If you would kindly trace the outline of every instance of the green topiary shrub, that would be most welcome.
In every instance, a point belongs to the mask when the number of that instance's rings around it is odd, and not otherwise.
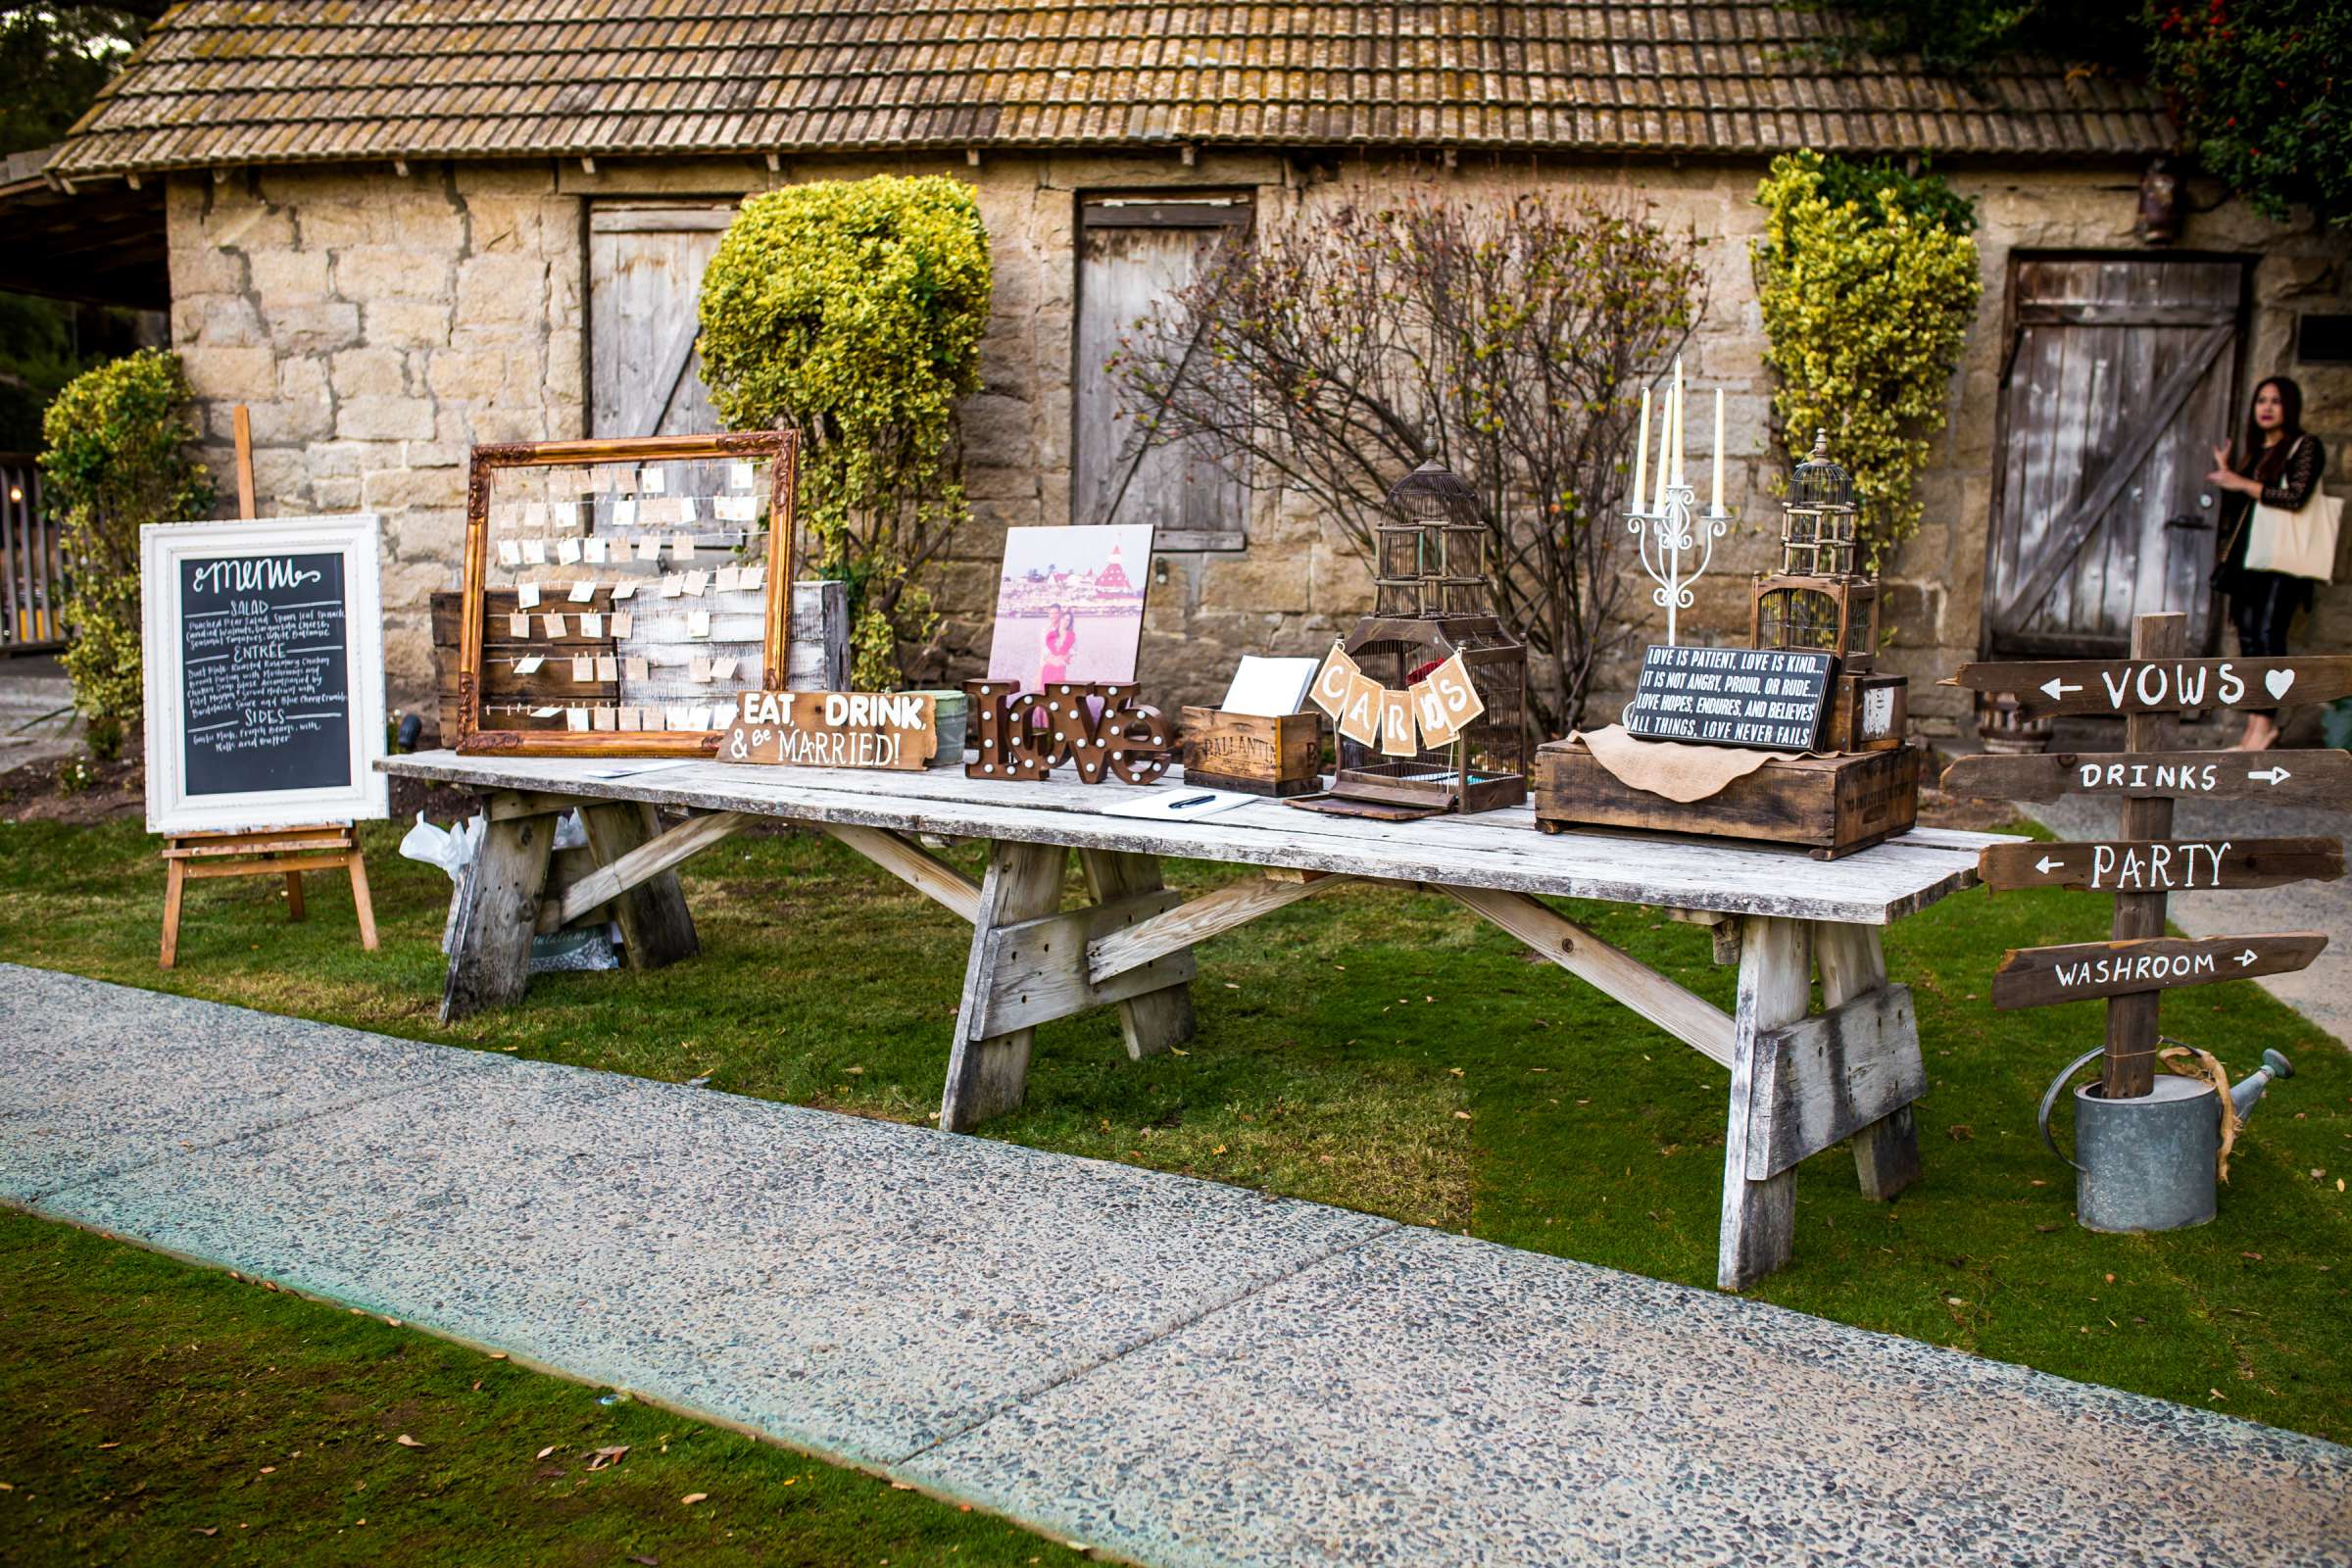
[[[932,635],[939,617],[919,576],[969,514],[961,482],[956,402],[979,385],[978,351],[993,292],[988,237],[970,187],[945,176],[872,178],[795,185],[747,200],[707,270],[700,303],[701,353],[713,405],[730,429],[792,427],[802,435],[800,514],[823,571],[852,585],[855,684],[873,690],[902,683],[901,653]]]
[[[58,518],[69,570],[63,616],[72,641],[63,659],[95,754],[111,759],[137,725],[142,703],[139,529],[144,524],[201,516],[211,509],[214,491],[206,468],[186,455],[196,433],[180,416],[191,395],[177,357],[152,348],[93,368],[67,384],[44,416],[46,498]]]
[[[1912,493],[1935,433],[1946,423],[1946,399],[1982,292],[1972,206],[1934,176],[1908,177],[1887,167],[1858,166],[1806,151],[1776,158],[1757,195],[1770,216],[1753,257],[1769,365],[1776,373],[1774,416],[1787,444],[1801,453],[1818,426],[1830,430],[1833,454],[1854,476],[1874,566],[1917,529],[1923,509]]]

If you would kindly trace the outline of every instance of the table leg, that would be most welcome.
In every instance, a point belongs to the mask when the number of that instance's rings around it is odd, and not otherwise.
[[[1034,1029],[1026,1026],[992,1037],[979,1036],[991,993],[992,935],[1001,927],[1054,913],[1061,906],[1067,852],[1063,847],[993,841],[981,893],[940,1117],[943,1130],[963,1132],[1018,1106],[1023,1096]]]
[[[1807,922],[1782,917],[1746,916],[1742,936],[1734,1029],[1732,1073],[1719,1241],[1718,1284],[1725,1290],[1740,1290],[1785,1265],[1792,1254],[1794,1231],[1793,1169],[1759,1179],[1749,1178],[1750,1144],[1758,1124],[1753,1110],[1765,1087],[1760,1074],[1762,1053],[1773,1049],[1769,1034],[1806,1016],[1809,1009],[1811,983],[1810,928]]]
[[[461,886],[441,1016],[443,1023],[453,1022],[483,1009],[517,1002],[525,992],[530,953],[558,820],[555,813],[499,818],[493,811]]]
[[[1921,1158],[1913,1110],[1907,1103],[1853,1134],[1852,1144],[1860,1186],[1865,1197],[1888,1201],[1921,1176]],[[1813,928],[1826,1010],[1886,984],[1886,973],[1879,929],[1871,926],[1823,922]],[[1915,1029],[1905,1044],[1915,1078],[1925,1083]]]
[[[1196,1024],[1189,980],[1116,1004],[1125,1045],[1131,1060],[1165,1052],[1194,1035]],[[1158,859],[1155,856],[1109,851],[1080,850],[1080,859],[1090,897],[1099,906],[1135,896],[1162,891],[1164,884]]]
[[[284,875],[289,920],[295,922],[302,922],[306,917],[304,888],[301,872],[288,872]]]
[[[622,933],[625,960],[632,969],[653,969],[697,956],[700,943],[675,869],[666,869],[616,894],[609,906]],[[583,806],[581,813],[590,848],[599,865],[610,866],[624,855],[659,837],[661,830],[654,806],[644,803],[610,801]]]

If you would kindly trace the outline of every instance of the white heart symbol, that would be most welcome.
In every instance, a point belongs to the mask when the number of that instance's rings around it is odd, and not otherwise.
[[[2275,668],[2265,672],[2264,683],[2273,700],[2280,699],[2292,686],[2296,678],[2296,672],[2290,668]]]

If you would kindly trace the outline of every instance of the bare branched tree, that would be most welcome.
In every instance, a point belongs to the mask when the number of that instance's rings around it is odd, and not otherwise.
[[[1554,735],[1580,724],[1595,665],[1631,637],[1616,510],[1628,482],[1640,382],[1685,343],[1702,302],[1697,240],[1597,200],[1559,205],[1530,194],[1505,207],[1415,198],[1381,207],[1344,206],[1274,236],[1227,240],[1188,285],[1133,326],[1110,368],[1145,441],[1195,441],[1232,472],[1273,477],[1316,502],[1367,556],[1388,490],[1410,469],[1435,457],[1475,488],[1493,543],[1498,616],[1529,648],[1531,719]]]

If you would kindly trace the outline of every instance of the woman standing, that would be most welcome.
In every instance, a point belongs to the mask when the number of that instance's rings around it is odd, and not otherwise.
[[[1067,680],[1069,660],[1075,644],[1075,618],[1067,609],[1056,606],[1051,612],[1048,624],[1041,641],[1039,677],[1039,689]]]
[[[2294,615],[2312,602],[2311,580],[2275,571],[2250,569],[2245,564],[2251,518],[2256,504],[2289,512],[2299,511],[2318,487],[2327,462],[2324,446],[2301,428],[2302,395],[2295,380],[2274,375],[2257,385],[2244,434],[2234,446],[2215,446],[2216,468],[2206,479],[2228,493],[2223,503],[2222,537],[2226,542],[2215,581],[2229,599],[2242,658],[2277,660],[2286,656],[2286,634]],[[2279,734],[2276,709],[2248,710],[2246,727],[2234,749],[2249,751],[2269,750]]]

